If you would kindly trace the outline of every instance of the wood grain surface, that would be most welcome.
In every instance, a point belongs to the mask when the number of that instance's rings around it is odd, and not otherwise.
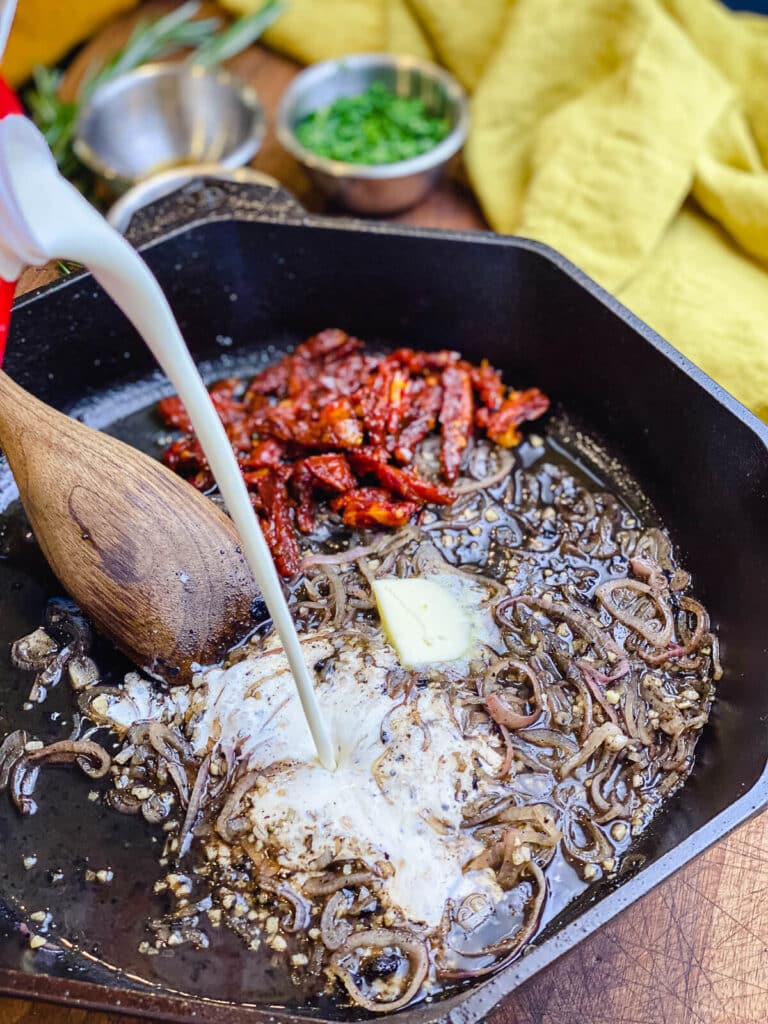
[[[768,814],[763,814],[734,833],[572,951],[550,969],[522,986],[493,1019],[493,1024],[766,1024],[768,1020]],[[447,181],[419,206],[398,218],[404,222],[433,227],[483,228],[483,218],[467,189],[455,178]],[[256,86],[270,114],[296,68],[291,62],[255,47],[232,62],[235,69]],[[8,999],[0,1001],[0,1024],[117,1024],[127,1018]],[[323,207],[301,169],[279,147],[271,132],[253,165],[279,179],[311,210]],[[55,270],[26,274],[19,288],[24,291],[56,276]],[[79,66],[93,57],[93,43]],[[110,45],[124,31],[123,27],[111,37]]]

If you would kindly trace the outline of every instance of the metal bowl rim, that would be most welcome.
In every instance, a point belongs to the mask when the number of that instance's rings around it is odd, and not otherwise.
[[[124,181],[135,185],[152,175],[151,169],[146,174],[136,178],[125,175],[102,159],[85,138],[84,128],[97,107],[110,100],[129,82],[147,78],[179,78],[183,74],[209,77],[218,81],[233,92],[241,103],[255,115],[253,132],[231,152],[219,162],[219,166],[228,169],[234,169],[247,163],[258,151],[263,141],[266,130],[266,117],[265,110],[256,90],[233,73],[222,67],[204,68],[199,65],[189,65],[182,61],[165,63],[151,62],[117,76],[96,88],[83,105],[77,117],[73,147],[78,158],[91,170],[109,182]]]
[[[307,167],[338,179],[392,180],[429,171],[445,162],[459,150],[466,140],[469,126],[469,105],[466,92],[454,75],[432,62],[412,56],[398,56],[387,53],[357,53],[312,64],[297,74],[281,97],[276,114],[276,134],[281,145]],[[457,109],[456,121],[448,135],[435,146],[420,155],[401,161],[375,165],[348,163],[321,156],[306,148],[299,142],[290,119],[289,110],[295,98],[318,79],[327,76],[332,78],[346,67],[355,68],[393,68],[397,70],[417,70],[442,86],[447,96],[455,101]]]

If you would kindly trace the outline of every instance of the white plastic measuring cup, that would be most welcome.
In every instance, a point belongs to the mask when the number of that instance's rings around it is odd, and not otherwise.
[[[136,252],[61,175],[41,134],[27,118],[11,115],[0,121],[0,277],[13,280],[25,265],[42,265],[52,258],[67,258],[84,264],[135,326],[178,392],[186,408],[241,539],[244,552],[283,644],[321,764],[329,770],[335,769],[335,755],[274,564],[251,503],[230,443],[159,284]]]

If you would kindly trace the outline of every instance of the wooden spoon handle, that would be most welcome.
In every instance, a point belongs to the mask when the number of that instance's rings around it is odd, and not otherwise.
[[[102,632],[106,633],[136,664],[165,679],[189,678],[194,663],[211,664],[252,627],[252,606],[257,592],[230,519],[212,502],[159,463],[118,440],[75,421],[35,399],[0,371],[0,440],[17,483],[24,508],[43,552],[61,583]]]

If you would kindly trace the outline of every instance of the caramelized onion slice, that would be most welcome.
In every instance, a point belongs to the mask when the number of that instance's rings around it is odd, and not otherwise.
[[[111,765],[110,755],[100,745],[88,740],[74,740],[70,739],[50,744],[38,750],[22,753],[12,765],[8,774],[8,783],[12,799],[19,812],[26,815],[35,813],[37,806],[33,796],[40,769],[43,764],[76,764],[92,779],[103,778],[107,773]]]
[[[542,612],[549,618],[563,621],[576,633],[589,641],[604,660],[611,652],[618,658],[623,657],[624,653],[602,623],[587,609],[555,599],[547,592],[539,598],[526,593],[506,598],[495,607],[494,614],[497,624],[503,629],[516,628],[512,616],[516,607],[519,603]],[[610,582],[625,583],[624,579]]]
[[[182,805],[186,807],[189,802],[189,784],[183,761],[189,758],[189,751],[184,738],[163,722],[153,720],[136,723],[128,732],[129,741],[138,747],[148,743],[157,755],[165,761],[167,770],[178,792]]]
[[[0,746],[0,792],[8,786],[11,772],[16,762],[23,758],[25,746],[28,738],[27,733],[22,730],[16,730],[6,736]]]
[[[491,956],[496,958],[490,963],[478,968],[464,969],[455,969],[447,967],[439,967],[438,971],[440,978],[454,980],[479,977],[498,970],[513,959],[536,931],[547,894],[547,883],[543,870],[534,860],[526,862],[521,871],[520,882],[524,874],[529,874],[535,887],[535,893],[527,903],[525,921],[515,934],[507,939],[478,951],[462,952],[462,957],[476,959]]]
[[[481,479],[472,479],[465,476],[464,481],[454,486],[453,489],[456,494],[462,495],[490,488],[500,483],[509,476],[513,468],[515,459],[511,452],[505,449],[500,449],[498,455],[499,464],[497,469],[493,470]]]
[[[585,864],[598,863],[612,857],[614,853],[613,849],[603,832],[591,817],[585,814],[584,816],[568,816],[563,835],[563,845],[566,851],[571,858]],[[578,826],[590,839],[589,845],[583,846],[578,844],[573,834],[573,825]]]
[[[57,642],[41,627],[28,635],[17,640],[11,645],[10,656],[13,666],[24,671],[40,671],[46,668],[48,664],[58,651]]]
[[[649,585],[636,580],[624,578],[606,581],[598,587],[595,593],[597,599],[615,620],[619,622],[657,648],[665,648],[672,638],[674,625],[672,612],[667,602]],[[634,614],[620,605],[616,591],[631,591],[637,595],[646,597],[656,609],[660,618],[654,617],[646,619]]]
[[[354,1003],[372,1012],[379,1013],[391,1012],[405,1006],[417,994],[427,975],[429,963],[427,949],[423,942],[408,932],[376,928],[366,931],[353,933],[332,956],[328,970],[341,981]],[[370,950],[370,956],[388,949],[397,949],[407,958],[410,967],[408,982],[404,990],[394,999],[381,1001],[367,996],[362,992],[351,969],[345,963],[355,952]]]
[[[355,888],[361,885],[370,885],[373,881],[373,874],[369,871],[360,871],[344,874],[342,869],[330,871],[318,877],[307,879],[303,886],[303,890],[307,896],[317,896],[330,895],[344,888]]]
[[[494,817],[492,825],[475,833],[476,839],[488,834],[491,841],[483,852],[467,864],[465,870],[490,868],[496,873],[498,884],[508,891],[517,885],[530,857],[530,850],[524,856],[523,847],[533,847],[540,852],[536,856],[546,855],[549,860],[562,836],[553,807],[546,804],[521,805],[507,805]],[[503,830],[499,837],[500,825]]]
[[[594,729],[580,749],[576,754],[559,766],[558,773],[562,779],[588,760],[603,743],[609,744],[612,749],[619,750],[628,743],[627,738],[620,728],[612,722],[607,722]]]
[[[241,806],[247,793],[254,788],[264,773],[258,769],[247,772],[238,779],[228,796],[216,820],[215,828],[222,839],[229,843],[235,843],[238,838],[249,826],[246,810]]]
[[[298,932],[307,929],[310,923],[312,910],[311,904],[287,882],[281,882],[276,889],[276,894],[290,904],[293,911],[292,915],[288,914],[282,918],[282,925],[288,932]]]
[[[347,894],[341,890],[331,894],[326,903],[321,918],[320,927],[322,940],[327,949],[335,951],[342,947],[347,941],[352,933],[352,925],[344,919],[351,902]]]
[[[513,657],[503,658],[488,670],[481,684],[481,694],[485,699],[486,706],[491,717],[498,725],[511,729],[521,729],[533,725],[541,716],[543,709],[543,701],[540,681],[538,675],[531,666]],[[530,684],[533,698],[526,702],[534,705],[534,711],[522,714],[511,705],[503,692],[497,691],[488,694],[488,687],[504,672],[510,670],[514,671],[526,678]]]
[[[14,763],[11,769],[9,779],[9,790],[14,804],[21,815],[30,815],[35,813],[37,809],[37,804],[33,797],[34,791],[39,774],[39,766],[29,765],[23,757]]]
[[[179,852],[179,856],[183,857],[188,851],[193,837],[193,830],[204,804],[209,780],[212,755],[209,753],[200,764],[190,796],[180,834],[181,838]]]
[[[616,712],[605,696],[605,688],[627,675],[630,671],[629,662],[625,660],[620,663],[614,672],[608,675],[600,670],[593,664],[584,659],[576,660],[576,666],[581,672],[585,683],[589,689],[591,695],[600,706],[609,720],[615,724],[619,724]]]
[[[53,743],[26,755],[25,760],[29,763],[65,764],[76,763],[87,776],[93,779],[103,778],[108,772],[111,765],[111,758],[105,749],[95,742],[88,740],[71,740],[71,739]]]
[[[330,553],[312,553],[302,558],[301,567],[303,571],[316,567],[331,565],[346,565],[366,556],[377,552],[381,546],[381,538],[377,538],[375,542],[367,545],[359,545],[336,552]]]

